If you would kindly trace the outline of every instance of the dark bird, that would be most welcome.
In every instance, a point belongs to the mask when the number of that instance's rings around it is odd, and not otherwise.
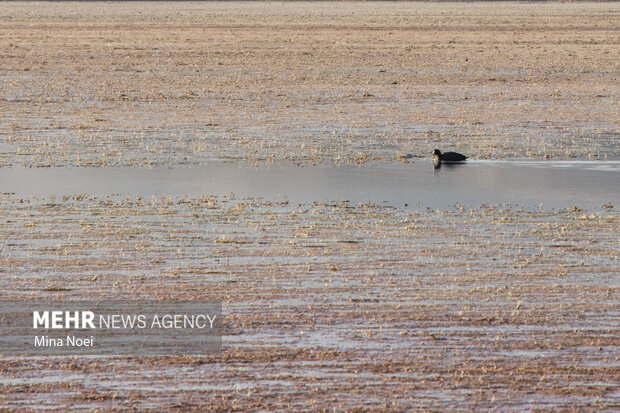
[[[464,162],[468,157],[459,153],[453,152],[447,152],[442,154],[440,150],[436,149],[433,152],[433,164],[435,168],[439,168],[442,163],[451,164]]]

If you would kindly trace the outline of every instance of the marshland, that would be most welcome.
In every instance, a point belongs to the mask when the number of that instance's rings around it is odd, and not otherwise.
[[[222,354],[213,357],[179,356],[32,357],[0,356],[0,406],[9,410],[67,409],[180,411],[333,410],[604,410],[620,404],[619,307],[620,171],[619,5],[615,3],[281,3],[205,2],[42,3],[16,2],[0,6],[0,288],[2,300],[141,299],[222,301],[224,314]],[[471,157],[466,164],[433,170],[430,158],[434,148],[459,151]]]

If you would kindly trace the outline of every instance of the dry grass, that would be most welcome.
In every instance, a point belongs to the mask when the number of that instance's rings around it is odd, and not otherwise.
[[[494,409],[498,408],[603,409],[618,402],[614,384],[619,373],[617,312],[619,219],[617,213],[590,214],[578,209],[553,212],[532,212],[492,206],[471,210],[411,212],[391,207],[334,203],[294,204],[222,198],[164,198],[147,203],[119,198],[96,198],[84,195],[52,204],[6,197],[2,202],[4,248],[0,256],[0,287],[6,299],[63,298],[141,298],[221,300],[224,304],[224,348],[221,358],[160,358],[28,359],[0,358],[0,370],[5,378],[0,404],[16,407],[69,406],[179,410],[395,409],[434,408]]]
[[[0,10],[0,74],[3,86],[0,92],[1,136],[9,145],[1,148],[3,165],[123,165],[204,163],[212,158],[250,160],[292,159],[308,162],[357,162],[373,159],[392,159],[405,151],[424,157],[435,147],[458,149],[475,158],[545,157],[560,158],[618,158],[619,53],[618,4],[458,4],[380,3],[138,3],[115,4],[99,3],[6,3]]]

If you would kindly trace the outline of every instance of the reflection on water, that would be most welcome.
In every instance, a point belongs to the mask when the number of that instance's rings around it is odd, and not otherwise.
[[[435,170],[427,159],[403,164],[377,164],[362,166],[322,166],[302,167],[285,164],[258,167],[219,163],[196,167],[168,169],[164,168],[1,168],[0,173],[0,191],[22,197],[34,196],[43,197],[84,193],[95,195],[129,194],[146,196],[166,194],[171,196],[228,195],[232,193],[239,198],[260,197],[270,200],[288,200],[292,202],[307,202],[327,200],[346,200],[353,203],[370,202],[397,206],[443,208],[459,203],[467,207],[477,207],[483,204],[509,204],[528,207],[563,208],[574,206],[599,210],[605,204],[620,205],[620,162],[536,162],[469,161],[465,164],[445,165]]]
[[[0,154],[14,153],[17,152],[17,148],[12,145],[9,144],[4,142],[0,142]]]

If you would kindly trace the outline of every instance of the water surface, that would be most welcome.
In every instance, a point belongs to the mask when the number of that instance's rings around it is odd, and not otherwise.
[[[459,203],[466,207],[477,207],[483,204],[508,204],[530,208],[565,208],[575,206],[592,209],[601,209],[604,205],[617,207],[620,203],[620,161],[564,161],[558,162],[524,161],[507,162],[491,161],[470,161],[463,165],[446,166],[434,171],[429,160],[417,160],[406,163],[389,163],[358,166],[297,166],[289,164],[264,165],[258,167],[217,162],[202,166],[182,168],[134,168],[126,167],[76,168],[0,168],[0,191],[22,197],[44,197],[87,193],[93,195],[140,195],[146,197],[165,194],[173,196],[234,195],[239,198],[261,197],[268,200],[287,200],[300,203],[328,200],[348,201],[352,203],[367,202],[411,208],[444,208]]]

